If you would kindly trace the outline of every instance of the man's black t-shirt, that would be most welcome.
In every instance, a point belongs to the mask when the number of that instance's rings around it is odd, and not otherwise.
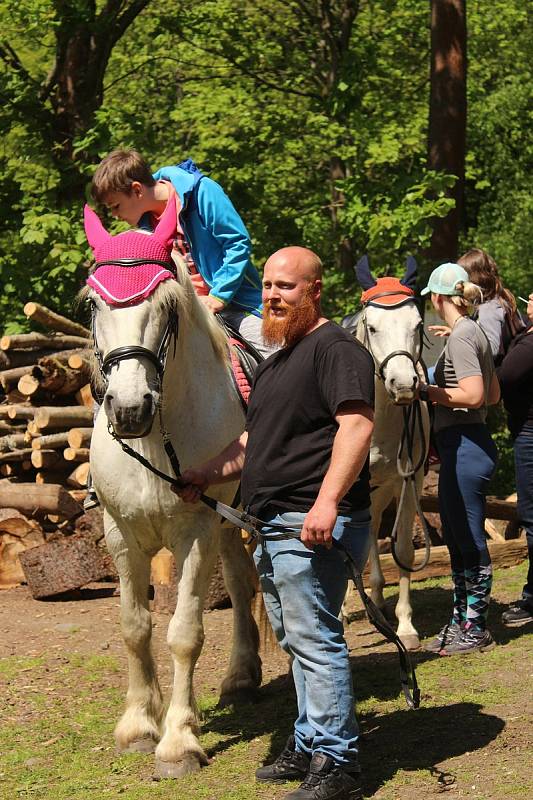
[[[374,363],[368,351],[335,323],[326,322],[291,347],[282,349],[261,363],[256,373],[248,410],[247,423],[248,438],[241,486],[243,506],[256,515],[267,512],[292,511],[307,512],[315,501],[325,474],[330,463],[333,441],[338,428],[335,418],[339,406],[345,401],[360,401],[372,408],[374,404]],[[368,458],[359,476],[339,505],[339,514],[370,506]]]

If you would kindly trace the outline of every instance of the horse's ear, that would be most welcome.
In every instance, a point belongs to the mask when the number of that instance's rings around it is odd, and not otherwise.
[[[417,274],[418,269],[416,260],[413,256],[409,255],[406,260],[406,270],[404,276],[400,281],[401,284],[409,288],[414,290],[416,286]]]
[[[177,217],[176,200],[173,194],[168,201],[165,209],[152,235],[166,248],[170,250],[176,236],[177,224]]]
[[[101,245],[111,237],[104,227],[99,217],[89,205],[85,204],[84,209],[84,225],[87,239],[93,251],[94,251]]]
[[[378,283],[371,274],[370,263],[367,255],[364,255],[357,263],[355,267],[355,271],[357,279],[361,287],[366,290],[376,285]]]

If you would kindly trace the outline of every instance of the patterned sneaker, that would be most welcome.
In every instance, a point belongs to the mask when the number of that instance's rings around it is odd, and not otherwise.
[[[512,603],[506,611],[502,615],[502,621],[504,625],[511,627],[519,627],[533,621],[533,609],[527,601],[522,599]]]
[[[458,654],[465,654],[478,651],[482,652],[489,649],[492,649],[495,645],[493,638],[488,630],[482,631],[470,628],[462,631],[460,636],[456,637],[454,641],[444,647],[440,652],[440,656],[446,656]]]
[[[424,646],[424,650],[433,653],[439,653],[443,648],[456,640],[462,634],[462,629],[460,625],[455,622],[451,621],[442,628],[434,639]]]
[[[347,772],[331,758],[320,752],[316,752],[312,757],[307,775],[299,788],[284,796],[284,800],[362,800],[362,792],[359,772]]]
[[[295,750],[295,739],[293,734],[288,739],[284,749],[272,764],[260,768],[256,770],[255,777],[258,782],[273,783],[282,783],[294,780],[302,780],[308,772],[310,762],[310,758],[305,753]]]

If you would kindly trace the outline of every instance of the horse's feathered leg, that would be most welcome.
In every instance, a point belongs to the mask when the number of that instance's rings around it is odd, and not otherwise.
[[[220,705],[228,705],[235,699],[250,699],[261,682],[261,660],[258,654],[259,638],[257,626],[252,613],[252,600],[258,588],[258,580],[255,567],[243,544],[240,530],[236,529],[223,528],[221,532],[220,547],[225,585],[231,598],[233,613],[233,640],[229,666],[221,687]]]
[[[219,523],[208,509],[191,515],[191,521],[186,534],[182,531],[169,546],[175,556],[177,575],[177,600],[176,609],[168,627],[167,640],[174,663],[174,679],[172,695],[164,723],[164,734],[156,750],[156,773],[161,777],[178,777],[198,770],[209,762],[198,740],[199,722],[193,687],[193,672],[204,642],[203,611],[205,599],[218,551]]]
[[[152,626],[149,605],[150,556],[139,549],[135,539],[124,535],[107,512],[104,517],[106,542],[119,574],[121,598],[121,627],[128,654],[129,680],[125,711],[114,731],[119,749],[147,751],[154,750],[160,735],[159,729],[163,711],[162,698],[150,646]]]

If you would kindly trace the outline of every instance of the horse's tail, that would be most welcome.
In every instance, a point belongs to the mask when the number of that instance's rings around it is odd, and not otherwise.
[[[268,618],[263,598],[262,592],[258,590],[255,595],[252,602],[252,613],[258,628],[259,636],[259,652],[264,657],[272,653],[276,648],[278,643]]]
[[[275,649],[277,645],[277,640],[269,621],[260,586],[257,571],[254,569],[255,592],[252,601],[252,614],[258,629],[259,639],[259,651],[263,657],[272,653]],[[255,542],[245,546],[251,560],[255,549]]]

